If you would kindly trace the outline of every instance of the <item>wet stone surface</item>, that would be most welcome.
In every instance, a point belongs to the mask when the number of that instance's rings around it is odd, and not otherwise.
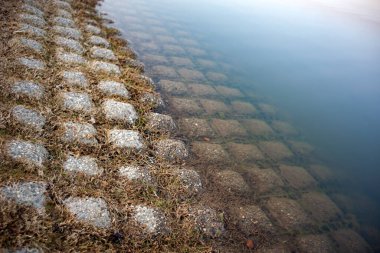
[[[66,49],[71,50],[77,53],[81,54],[85,51],[84,50],[82,46],[81,43],[76,40],[71,39],[59,36],[58,35],[55,39],[55,43],[59,46],[63,47]]]
[[[182,68],[178,70],[178,72],[182,78],[184,78],[186,80],[204,80],[205,78],[203,74],[200,71],[194,70],[183,68]]]
[[[111,63],[99,61],[94,61],[90,63],[90,67],[93,71],[98,72],[96,71],[103,72],[109,74],[120,75],[121,73],[120,68],[116,65]]]
[[[247,132],[246,131],[237,120],[228,120],[216,119],[212,119],[211,124],[212,127],[220,136],[225,137],[240,137],[247,136]]]
[[[76,29],[67,27],[59,26],[53,26],[53,31],[57,34],[62,36],[65,37],[73,39],[78,40],[80,39],[82,35],[80,31]]]
[[[287,230],[298,230],[306,228],[307,226],[311,224],[310,218],[306,214],[298,203],[294,200],[286,198],[272,197],[267,201],[266,206],[270,214],[277,222],[280,226]]]
[[[246,205],[248,206],[237,207],[233,207],[232,213],[234,214],[236,218],[237,224],[240,230],[248,236],[251,235],[256,235],[257,233],[274,232],[275,228],[269,219],[266,215],[261,209],[261,208],[255,205]]]
[[[142,103],[146,103],[150,104],[153,108],[164,108],[165,106],[165,104],[159,93],[152,93],[147,92],[143,93],[139,100]]]
[[[293,126],[286,122],[282,121],[281,121],[275,120],[277,121],[273,121],[272,124],[271,123],[273,129],[282,134],[287,135],[296,135],[297,133],[297,131]]]
[[[182,188],[184,188],[185,193],[188,197],[197,195],[198,194],[202,191],[202,182],[200,176],[195,170],[191,169],[179,169],[175,171],[175,172],[181,183]]]
[[[198,118],[182,118],[178,120],[178,122],[179,128],[183,134],[190,138],[205,137],[213,137],[215,134],[208,123],[207,120]]]
[[[337,242],[338,246],[338,252],[341,253],[353,253],[360,252],[367,253],[372,252],[369,245],[368,244],[360,235],[353,230],[349,229],[339,229],[341,230],[334,231],[332,234],[333,239]]]
[[[19,82],[15,82],[13,86],[11,88],[11,92],[17,95],[21,96],[25,96],[31,99],[36,99],[38,100],[42,98],[44,94],[44,88],[41,86],[39,84],[27,81],[17,81]]]
[[[19,17],[20,21],[22,21],[31,25],[33,25],[42,28],[46,25],[46,21],[42,18],[38,16],[34,15],[29,15],[31,14],[22,13],[24,14],[20,14]]]
[[[94,107],[93,103],[90,97],[87,93],[71,92],[65,92],[61,94],[61,96],[63,100],[63,109],[79,112],[89,113],[93,111]]]
[[[101,37],[97,36],[90,36],[88,42],[91,44],[97,46],[102,46],[108,48],[110,46],[109,42],[105,39]]]
[[[23,66],[30,69],[37,70],[44,70],[45,68],[45,63],[42,61],[36,59],[24,57],[20,57],[22,58],[18,58],[18,62]]]
[[[78,172],[83,173],[87,175],[93,176],[102,174],[103,170],[103,169],[99,168],[97,163],[97,159],[89,156],[82,156],[78,157],[72,156],[68,156],[66,160],[63,165],[64,170],[68,171],[69,172]]]
[[[126,130],[112,129],[114,130],[109,130],[108,135],[108,141],[114,146],[118,148],[130,148],[138,150],[142,149],[144,146],[143,141],[139,133],[139,132],[131,130]]]
[[[45,37],[46,35],[46,31],[42,29],[28,24],[22,23],[21,22],[19,31],[25,33],[27,33],[33,36],[38,37]]]
[[[198,84],[189,84],[188,88],[190,93],[196,96],[213,96],[217,95],[217,91],[211,86],[210,85]]]
[[[218,114],[229,113],[230,111],[230,110],[223,102],[215,100],[201,99],[200,102],[201,105],[205,111],[208,115]]]
[[[187,158],[188,156],[188,152],[185,145],[182,141],[178,140],[168,139],[163,139],[165,140],[160,140],[155,143],[154,146],[155,152],[157,157],[163,159],[170,161],[174,161],[183,160]]]
[[[158,82],[160,88],[166,93],[177,95],[185,94],[187,93],[187,89],[184,83],[175,81],[165,80],[160,80],[159,83]]]
[[[152,73],[157,76],[165,78],[174,78],[178,77],[178,75],[174,68],[166,66],[161,65],[157,65],[153,67],[152,68]]]
[[[336,250],[333,243],[330,238],[326,235],[322,234],[318,235],[305,235],[297,237],[296,241],[298,246],[302,252],[315,253],[332,253],[336,252]]]
[[[117,101],[110,99],[106,99],[102,106],[102,108],[103,112],[107,120],[121,121],[126,123],[133,124],[138,118],[138,116],[136,112],[134,107],[131,104]]]
[[[195,100],[180,98],[172,97],[169,102],[170,102],[171,108],[172,108],[179,113],[191,114],[191,115],[195,114],[199,114],[203,111],[201,108]]]
[[[29,109],[21,105],[19,105],[12,108],[12,115],[15,120],[20,123],[26,126],[26,127],[30,127],[38,131],[41,131],[46,121],[45,117],[43,116],[37,111]]]
[[[312,175],[315,178],[320,182],[327,182],[331,181],[335,179],[334,173],[327,167],[323,166],[324,165],[312,164],[314,165],[310,165],[308,170]]]
[[[264,142],[260,142],[259,145],[258,145],[261,150],[272,159],[275,160],[281,160],[287,158],[289,158],[293,156],[292,152],[286,147],[283,143],[274,141],[262,141]]]
[[[77,143],[85,145],[96,145],[98,142],[96,138],[97,132],[93,125],[92,125],[88,123],[82,123],[68,122],[63,124],[64,132],[62,139],[64,142]]]
[[[238,89],[232,88],[225,86],[215,86],[215,88],[220,95],[228,97],[243,97],[243,94]]]
[[[88,87],[88,81],[84,73],[77,71],[63,71],[62,74],[63,81],[71,86],[82,87]]]
[[[332,200],[326,195],[321,193],[315,192],[309,192],[311,193],[306,193],[301,196],[300,202],[304,209],[309,213],[312,218],[318,222],[327,222],[338,219],[342,214],[340,210]]]
[[[153,183],[153,179],[150,172],[146,167],[129,165],[130,166],[124,166],[119,169],[119,174],[121,177],[125,177],[133,181],[141,181],[145,183],[149,184]]]
[[[46,183],[42,182],[25,182],[21,183],[17,183],[7,186],[1,187],[0,190],[1,195],[10,200],[14,201],[19,204],[24,205],[31,206],[37,209],[38,212],[43,213],[45,212],[45,206],[44,208],[45,203]]]
[[[310,187],[313,187],[317,185],[317,183],[315,180],[304,168],[296,166],[280,165],[279,169],[280,169],[281,176],[286,180],[290,187],[297,189],[302,189]]]
[[[253,119],[248,119],[250,120],[246,120],[242,121],[243,126],[244,125],[248,132],[250,134],[258,136],[269,135],[273,133],[273,132],[269,125],[265,122],[261,120]]]
[[[233,101],[232,103],[231,101],[232,110],[233,108],[234,112],[242,115],[256,114],[257,113],[257,109],[250,103],[241,101]]]
[[[222,171],[217,173],[216,175],[217,183],[221,185],[226,191],[233,192],[242,193],[246,193],[250,191],[250,189],[248,185],[243,178],[238,172],[230,170],[224,170]]]
[[[34,143],[27,141],[14,140],[7,143],[7,154],[13,159],[20,162],[24,162],[28,164],[33,165],[40,167],[44,166],[43,165],[47,160],[49,156],[49,154],[45,147],[39,144]]]
[[[113,81],[102,81],[98,84],[97,88],[105,94],[111,96],[118,96],[124,98],[130,98],[130,95],[124,84],[122,83],[117,82]]]
[[[147,115],[147,120],[146,127],[151,131],[164,132],[171,133],[175,131],[176,130],[176,126],[171,116],[152,112]]]
[[[84,29],[85,29],[86,32],[96,35],[99,35],[101,33],[101,29],[98,27],[88,24],[89,25],[86,25]]]
[[[300,155],[303,156],[309,155],[314,149],[314,147],[309,144],[305,142],[299,141],[288,141],[289,144],[291,148],[294,152],[295,153]]]
[[[216,238],[222,236],[225,230],[223,220],[216,210],[206,206],[197,206],[199,207],[190,208],[189,213],[189,217],[195,222],[195,226],[204,236],[212,238]]]
[[[261,151],[254,145],[252,144],[231,143],[230,143],[228,143],[227,146],[228,149],[230,154],[234,157],[236,161],[241,162],[253,161],[257,160],[261,160],[265,158]]]
[[[170,231],[169,230],[166,220],[166,219],[163,213],[157,209],[142,205],[138,205],[133,207],[133,220],[141,226],[142,226],[142,230],[146,233],[152,235],[156,235],[165,234]]]
[[[40,9],[28,4],[23,4],[21,7],[21,9],[29,13],[40,17],[41,18],[43,18],[44,14],[45,13],[41,10]]]
[[[193,142],[192,145],[192,151],[197,157],[202,159],[202,162],[209,163],[214,163],[225,162],[230,160],[230,158],[228,154],[222,146],[223,145],[204,142]]]
[[[90,50],[91,56],[94,58],[109,60],[115,60],[117,59],[112,50],[111,50],[104,48],[93,46]]]
[[[110,227],[111,223],[110,213],[109,213],[106,202],[103,199],[99,198],[87,197],[89,198],[70,197],[63,202],[68,211],[75,216],[77,220],[88,223],[94,226],[101,228],[106,228]]]
[[[275,191],[280,188],[284,186],[284,182],[282,180],[279,175],[278,175],[271,169],[260,169],[255,167],[248,169],[248,172],[252,178],[253,184],[254,189],[260,193],[267,193],[273,191]]]
[[[36,52],[37,53],[42,53],[44,48],[43,48],[42,44],[35,40],[22,37],[23,38],[19,38],[20,44]]]

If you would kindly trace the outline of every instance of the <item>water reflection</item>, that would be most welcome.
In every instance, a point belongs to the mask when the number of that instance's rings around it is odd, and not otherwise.
[[[101,8],[109,13],[146,66],[146,71],[156,82],[167,101],[167,112],[173,115],[181,131],[180,136],[185,136],[200,168],[213,168],[210,189],[222,190],[224,200],[220,201],[220,195],[210,193],[215,203],[219,201],[243,236],[249,236],[258,232],[263,234],[274,233],[288,243],[278,245],[279,239],[268,243],[263,237],[259,244],[269,248],[299,249],[308,252],[312,247],[329,252],[335,252],[338,244],[340,252],[365,252],[368,247],[357,231],[375,246],[379,237],[378,202],[380,195],[377,186],[380,148],[379,96],[380,33],[375,33],[379,27],[373,24],[364,25],[350,19],[336,17],[304,3],[266,1],[238,1],[231,10],[230,1],[206,4],[192,1],[127,1],[107,0]],[[373,16],[367,12],[367,18],[373,20]],[[210,175],[209,171],[203,171],[203,175]],[[358,216],[359,224],[352,214]]]

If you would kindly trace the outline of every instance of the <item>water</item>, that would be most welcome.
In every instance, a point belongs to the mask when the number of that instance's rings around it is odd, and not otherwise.
[[[212,105],[206,113],[173,110],[171,105],[167,110],[177,119],[196,116],[212,122],[212,118],[237,119],[241,122],[248,118],[262,119],[273,129],[275,120],[285,121],[294,126],[300,133],[294,136],[276,132],[273,136],[264,134],[221,138],[208,136],[212,142],[225,144],[231,140],[258,145],[263,141],[274,139],[286,144],[295,153],[288,141],[293,139],[311,144],[314,148],[313,154],[300,154],[284,162],[308,168],[310,164],[323,164],[333,170],[339,180],[338,184],[323,184],[323,190],[343,208],[337,196],[348,196],[355,207],[345,211],[355,213],[361,225],[359,229],[375,247],[377,242],[364,230],[368,225],[380,227],[379,213],[380,193],[378,186],[380,179],[380,117],[380,14],[380,5],[374,1],[301,1],[206,1],[173,1],[169,0],[135,1],[106,0],[101,7],[115,22],[115,26],[121,30],[146,66],[146,71],[156,82],[167,79],[184,82],[186,90],[192,82],[215,86],[220,84],[240,89],[246,97],[242,98],[210,96],[223,102],[228,108]],[[251,103],[260,112],[241,116],[232,112],[232,103],[237,100]],[[171,89],[166,96],[198,98],[192,94]],[[278,109],[275,115],[259,108],[261,103],[271,104]],[[206,77],[191,80],[196,73],[179,73],[181,68],[196,70]],[[274,162],[250,161],[250,163],[268,166]],[[216,76],[209,72],[224,73]],[[203,101],[201,108],[208,108]],[[188,139],[202,140],[193,136]]]

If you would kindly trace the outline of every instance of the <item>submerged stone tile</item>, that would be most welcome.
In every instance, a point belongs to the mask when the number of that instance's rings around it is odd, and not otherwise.
[[[220,86],[215,86],[215,88],[219,94],[220,94],[227,97],[243,97],[243,95],[239,90],[235,88],[231,88],[226,86],[222,86],[218,85]]]
[[[269,219],[260,207],[255,205],[249,205],[245,206],[237,207],[232,207],[232,211],[237,222],[239,229],[247,236],[253,235],[257,233],[274,232],[275,228]]]
[[[193,95],[198,96],[213,96],[217,95],[217,93],[215,89],[211,86],[210,85],[198,84],[189,84],[188,87],[189,92]]]
[[[99,35],[101,33],[101,29],[98,27],[97,27],[89,24],[85,26],[84,29],[87,32],[92,34]]]
[[[146,84],[152,87],[155,87],[155,83],[152,78],[149,77],[145,75],[141,74],[140,77]]]
[[[30,49],[37,53],[42,53],[44,49],[42,45],[42,44],[35,40],[22,37],[19,40],[21,45]]]
[[[231,159],[230,158],[228,154],[220,144],[216,144],[204,142],[194,142],[192,143],[192,147],[191,149],[193,153],[205,163],[212,163],[227,162]]]
[[[74,65],[80,65],[86,63],[85,59],[80,55],[75,53],[69,52],[67,52],[61,48],[58,48],[56,53],[56,57],[58,61],[58,63],[64,63]]]
[[[317,185],[317,183],[313,177],[304,169],[302,167],[285,165],[280,165],[280,167],[279,168],[282,176],[292,188],[298,189],[302,189],[310,187],[313,187]]]
[[[201,105],[205,111],[207,115],[220,114],[229,113],[230,111],[230,110],[223,102],[215,100],[203,99],[201,99],[200,102]]]
[[[180,132],[190,138],[204,137],[208,137],[209,138],[214,136],[215,134],[213,130],[211,128],[206,119],[194,118],[179,118],[178,121],[179,129],[181,130]]]
[[[184,49],[181,47],[177,45],[171,44],[164,44],[162,47],[164,51],[166,54],[177,55],[185,54],[186,53]]]
[[[141,181],[145,183],[149,184],[153,183],[153,179],[149,170],[145,167],[129,165],[130,166],[124,166],[120,168],[119,169],[119,174],[121,177],[125,177],[133,181]]]
[[[286,122],[277,120],[273,121],[272,121],[271,125],[273,129],[280,133],[280,134],[289,135],[295,135],[298,133],[296,129],[290,124]]]
[[[90,63],[90,67],[93,71],[98,72],[96,71],[102,72],[106,72],[104,73],[111,74],[120,75],[121,73],[120,68],[116,65],[111,63],[99,61],[93,61]]]
[[[248,119],[246,120],[242,120],[242,123],[247,130],[249,134],[260,136],[273,134],[273,131],[268,124],[264,121],[256,119]]]
[[[96,198],[90,197],[84,198],[74,197],[70,197],[63,202],[68,211],[76,217],[79,221],[87,223],[100,228],[107,228],[111,226],[111,221],[110,214],[108,210],[107,203],[101,198]]]
[[[23,33],[27,33],[33,36],[38,37],[42,37],[42,38],[46,36],[46,31],[42,29],[28,24],[22,23],[21,23],[19,28],[18,31]]]
[[[181,185],[181,189],[182,187],[184,192],[184,197],[188,197],[195,196],[201,192],[202,190],[202,183],[199,173],[192,169],[177,169],[174,174],[177,176],[180,181]]]
[[[206,77],[210,80],[216,82],[222,82],[227,80],[228,79],[226,75],[222,73],[216,72],[207,72]]]
[[[139,133],[139,132],[131,130],[124,130],[114,129],[108,131],[108,141],[114,146],[118,148],[130,148],[138,150],[142,149],[144,146],[142,138]]]
[[[334,253],[337,251],[336,250],[333,243],[329,237],[327,235],[323,234],[318,234],[320,235],[305,235],[299,236],[296,238],[296,242],[298,247],[302,252],[317,253]]]
[[[206,55],[206,51],[198,48],[193,47],[189,47],[188,49],[187,47],[187,50],[191,55],[196,56],[204,56]]]
[[[279,225],[285,229],[290,231],[303,229],[304,228],[311,224],[310,218],[306,214],[298,203],[294,200],[286,198],[272,197],[266,202],[265,206],[268,210],[270,214]]]
[[[370,247],[366,241],[357,233],[354,230],[350,229],[340,229],[331,233],[333,238],[336,242],[338,246],[338,248],[337,252],[342,253],[347,253],[368,252],[366,253],[372,252],[372,251]]]
[[[88,42],[92,45],[98,46],[102,46],[108,48],[110,46],[109,42],[105,39],[101,37],[97,36],[90,36]]]
[[[237,162],[246,162],[251,161],[262,160],[265,158],[261,151],[254,145],[252,144],[232,143],[228,143],[227,146],[229,153],[234,157]]]
[[[6,144],[6,151],[9,156],[14,160],[18,162],[23,162],[27,164],[42,167],[49,157],[49,153],[43,145],[27,141],[17,140],[12,140]]]
[[[142,103],[146,103],[150,105],[154,108],[164,108],[165,106],[165,104],[159,93],[155,93],[145,92],[140,96],[139,101]]]
[[[270,115],[268,116],[272,116],[276,114],[277,113],[277,109],[272,105],[267,104],[263,103],[259,103],[261,104],[258,104],[259,109],[265,114]]]
[[[157,157],[158,158],[170,161],[185,160],[188,156],[188,152],[185,145],[182,141],[178,140],[168,139],[158,140],[154,145],[155,153]]]
[[[146,127],[151,131],[164,132],[169,133],[175,131],[176,127],[174,121],[171,116],[152,112],[147,115],[147,120]]]
[[[23,66],[30,69],[37,70],[44,70],[46,65],[45,64],[43,61],[31,58],[23,57],[19,58],[18,57],[18,62]]]
[[[249,176],[250,176],[252,181],[253,181],[252,187],[260,194],[273,192],[280,189],[280,188],[284,186],[284,183],[280,176],[275,173],[272,169],[261,169],[254,167],[248,169]]]
[[[63,165],[64,170],[71,172],[78,172],[83,173],[87,175],[93,176],[102,174],[103,173],[103,169],[99,167],[97,163],[97,159],[90,156],[78,156],[80,157],[73,156],[69,155],[71,156],[68,156]]]
[[[34,15],[32,15],[24,13],[19,15],[19,20],[26,23],[42,28],[46,25],[46,21],[42,18],[38,16]]]
[[[102,109],[105,116],[107,120],[111,120],[120,121],[131,124],[133,124],[138,118],[137,112],[136,112],[134,107],[131,104],[117,101],[111,99],[107,99],[102,105]]]
[[[81,92],[64,92],[60,94],[63,100],[63,105],[62,105],[64,109],[78,112],[82,112],[89,113],[93,111],[94,107],[93,103],[89,95],[89,94]]]
[[[80,87],[88,87],[88,81],[84,73],[77,71],[63,71],[62,74],[63,81],[71,86]]]
[[[172,57],[171,56],[170,61],[176,66],[193,67],[194,65],[192,61],[188,58],[178,57]]]
[[[14,201],[19,204],[29,206],[36,208],[38,212],[43,213],[45,212],[45,206],[44,208],[45,203],[46,183],[42,182],[21,182],[10,185],[1,187],[0,190],[1,195],[10,200]]]
[[[122,83],[117,82],[113,81],[100,81],[97,87],[98,87],[99,90],[105,94],[111,96],[118,96],[124,98],[130,98],[130,95],[124,84]]]
[[[155,75],[165,78],[174,78],[178,77],[178,75],[174,68],[166,66],[161,65],[157,65],[153,67],[152,68],[152,73]]]
[[[31,99],[41,99],[44,95],[44,88],[38,84],[32,82],[26,81],[16,81],[13,86],[12,84],[11,91],[12,93],[17,95],[20,96],[25,96]]]
[[[220,136],[225,137],[240,137],[247,136],[247,132],[246,131],[237,120],[232,120],[212,119],[211,124],[212,127]]]
[[[178,113],[182,113],[194,115],[195,114],[199,114],[203,111],[202,109],[195,100],[182,98],[172,97],[169,101],[170,104],[173,109]]]
[[[204,59],[198,59],[198,64],[203,67],[206,68],[214,68],[218,65],[213,61],[208,60]]]
[[[208,237],[213,238],[221,237],[225,230],[223,219],[221,215],[215,210],[207,206],[200,205],[202,206],[193,207],[189,209],[189,216],[194,222],[196,227],[199,232]]]
[[[142,205],[136,205],[138,206],[133,206],[133,213],[132,217],[135,222],[142,226],[142,230],[146,233],[148,234],[155,235],[165,234],[170,231],[169,230],[167,223],[166,218],[162,212],[157,209]]]
[[[217,183],[221,185],[225,190],[229,192],[246,193],[250,191],[250,188],[243,178],[238,172],[230,170],[225,170],[218,172],[216,175],[216,179]]]
[[[78,40],[80,39],[82,35],[80,31],[77,29],[67,27],[59,26],[53,26],[53,31],[57,34],[61,35],[61,36],[69,38]]]
[[[287,158],[289,158],[293,156],[292,152],[286,147],[283,143],[275,141],[263,141],[258,144],[258,145],[261,150],[268,156],[272,159],[275,160],[281,160]]]
[[[241,101],[235,101],[231,102],[232,109],[233,109],[235,113],[239,114],[244,115],[256,114],[257,113],[257,109],[250,103]]]
[[[23,4],[21,7],[21,9],[29,13],[37,16],[41,18],[43,18],[44,14],[44,12],[38,8],[33,6],[29,4]]]
[[[310,215],[315,221],[320,222],[327,222],[331,221],[336,220],[341,217],[342,213],[336,205],[327,195],[317,192],[310,192],[302,195],[300,202],[303,207]]]
[[[75,22],[70,18],[58,17],[54,17],[53,20],[53,22],[55,25],[62,26],[75,28]]]
[[[203,74],[200,71],[183,68],[180,68],[178,71],[178,72],[182,78],[184,78],[186,80],[204,80],[205,78]]]
[[[142,72],[144,71],[145,67],[144,63],[140,61],[132,59],[125,59],[125,65],[130,68],[134,68]]]
[[[289,144],[294,153],[298,154],[303,156],[308,155],[313,152],[314,148],[313,146],[305,142],[299,141],[288,141]]]
[[[322,165],[314,164],[312,165],[310,165],[308,170],[312,175],[315,178],[319,181],[322,182],[326,182],[331,181],[335,179],[334,173],[327,167]]]
[[[41,131],[43,128],[45,124],[46,120],[44,116],[40,113],[37,111],[27,108],[26,107],[21,105],[18,105],[12,108],[12,115],[15,120],[21,124],[27,127],[33,128],[34,130]]]
[[[97,132],[94,126],[88,123],[83,123],[67,122],[63,124],[64,132],[62,138],[63,142],[76,143],[87,145],[96,145],[98,142],[96,138]]]
[[[81,54],[85,51],[84,50],[80,42],[76,40],[71,39],[60,36],[57,36],[55,39],[55,43],[60,46],[73,51],[77,53]]]
[[[115,60],[117,59],[115,55],[112,50],[95,46],[90,49],[91,57],[100,59],[111,60]]]
[[[158,84],[159,84],[160,89],[161,89],[166,93],[177,95],[185,94],[187,93],[187,89],[184,83],[175,81],[165,80],[160,80]]]

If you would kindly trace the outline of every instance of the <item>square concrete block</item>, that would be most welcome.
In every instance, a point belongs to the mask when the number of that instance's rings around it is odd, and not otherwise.
[[[129,104],[130,103],[120,102],[112,99],[108,99],[103,102],[102,107],[103,112],[106,119],[112,121],[119,121],[124,122],[130,124],[134,124],[138,117],[137,113],[133,105]]]
[[[147,115],[147,120],[146,127],[151,131],[155,132],[172,133],[176,130],[176,126],[171,116],[152,112]]]
[[[274,116],[277,112],[277,108],[272,105],[263,103],[259,103],[261,104],[258,104],[258,106],[261,112],[269,116]]]
[[[326,195],[322,193],[316,192],[310,192],[302,195],[300,202],[303,207],[316,222],[320,223],[332,221],[339,219],[343,213],[341,211],[331,199]]]
[[[280,188],[284,186],[284,182],[282,180],[279,175],[275,174],[277,173],[271,169],[262,169],[254,167],[247,170],[251,178],[254,183],[253,186],[256,191],[261,194],[266,193],[274,192],[280,190]]]
[[[185,68],[180,68],[178,71],[178,72],[182,78],[184,78],[186,80],[204,80],[205,78],[203,74],[199,71]]]
[[[185,50],[181,47],[177,45],[171,44],[167,44],[162,46],[165,53],[173,55],[181,55],[185,54]]]
[[[207,115],[212,115],[220,113],[226,113],[230,112],[230,110],[223,102],[215,100],[203,99],[202,100],[201,98],[200,103],[205,111]]]
[[[296,238],[296,242],[298,247],[302,252],[315,253],[335,253],[336,251],[334,244],[330,238],[325,234],[317,234],[315,235],[303,235],[299,236]]]
[[[168,64],[168,61],[166,57],[162,55],[150,54],[145,54],[142,56],[142,60],[150,64]]]
[[[160,88],[163,92],[175,95],[182,95],[187,93],[187,89],[185,84],[181,82],[176,81],[164,80],[160,80],[159,83],[158,82]]]
[[[316,186],[318,184],[317,183],[313,177],[303,168],[302,167],[285,165],[280,165],[279,169],[280,169],[281,176],[286,180],[290,187],[297,189],[303,189]]]
[[[186,159],[188,157],[188,153],[187,149],[185,145],[182,141],[179,140],[169,139],[158,140],[154,145],[155,153],[156,153],[156,157],[159,158],[169,161],[178,161]]]
[[[231,88],[226,86],[222,86],[218,85],[220,86],[215,86],[215,88],[220,95],[227,97],[243,97],[243,95],[239,90],[235,88]]]
[[[67,122],[63,124],[64,133],[62,137],[63,142],[73,143],[77,143],[85,145],[94,145],[98,144],[98,142],[96,138],[97,132],[97,131],[94,126],[88,123],[83,123]]]
[[[322,165],[314,164],[315,165],[310,165],[308,169],[312,176],[318,180],[320,182],[327,182],[331,181],[335,179],[334,173],[327,167]]]
[[[230,161],[230,158],[228,154],[225,150],[220,144],[216,144],[205,142],[193,142],[191,145],[191,149],[194,154],[204,162],[207,163],[217,163],[226,162]]]
[[[274,232],[274,227],[270,220],[259,206],[253,205],[245,205],[247,206],[236,207],[232,207],[233,218],[235,218],[238,226],[241,231],[247,236],[254,235],[258,233],[267,232]]]
[[[157,65],[153,67],[152,66],[152,71],[153,75],[155,75],[164,78],[174,78],[178,77],[178,75],[174,68],[162,65]]]
[[[372,250],[366,241],[357,233],[354,230],[350,229],[339,229],[341,230],[334,231],[332,234],[333,239],[334,239],[338,246],[338,248],[337,252],[340,253],[351,253],[364,252],[366,253],[373,252]]]
[[[191,94],[197,96],[214,96],[218,94],[215,89],[211,86],[210,85],[198,84],[190,84],[188,85],[188,89],[190,93]]]
[[[118,148],[122,148],[139,150],[143,148],[144,146],[142,137],[141,137],[139,132],[131,130],[127,130],[113,129],[114,130],[109,130],[107,134],[108,136],[108,140],[114,147]]]
[[[236,101],[231,102],[231,105],[234,112],[241,115],[248,115],[255,114],[257,113],[257,109],[250,103],[236,100]]]
[[[258,146],[264,153],[272,159],[278,161],[283,159],[292,157],[293,155],[292,153],[283,143],[275,141],[263,141],[259,143]]]
[[[186,49],[191,55],[196,56],[203,56],[207,54],[205,50],[198,48],[193,47],[189,47]]]
[[[257,136],[271,135],[273,132],[269,125],[264,121],[256,119],[250,119],[246,120],[243,120],[242,123],[247,130],[249,134],[251,134]]]
[[[227,148],[230,154],[234,157],[237,162],[245,162],[252,161],[261,160],[265,158],[261,151],[254,145],[252,144],[232,143],[227,143]]]
[[[288,141],[289,144],[293,152],[302,156],[308,155],[313,152],[314,148],[313,146],[305,142],[299,141]]]
[[[205,68],[214,68],[218,65],[213,61],[212,61],[204,59],[198,59],[198,61],[197,61],[199,65]]]
[[[307,228],[311,223],[310,219],[298,203],[294,200],[287,198],[272,197],[266,202],[265,206],[269,212],[269,213],[274,219],[278,224],[278,225],[287,230],[292,231],[297,230],[301,230]]]
[[[169,101],[171,108],[175,110],[177,113],[184,114],[188,114],[193,115],[202,113],[203,111],[202,109],[195,100],[190,99],[186,99],[182,98],[172,97]]]
[[[227,80],[228,78],[225,74],[217,72],[207,72],[206,77],[210,80],[216,82],[222,82]]]
[[[271,125],[273,129],[281,134],[288,136],[293,135],[294,135],[298,134],[297,130],[289,123],[283,121],[275,120],[276,121],[272,121]]]
[[[243,177],[238,172],[230,170],[225,170],[218,172],[216,175],[216,182],[223,187],[226,191],[231,192],[242,193],[246,193],[250,191],[250,189],[248,185],[245,181]]]
[[[228,120],[216,119],[212,119],[211,124],[212,127],[220,136],[225,137],[242,137],[247,136],[247,132],[246,131],[237,120]]]
[[[205,137],[209,137],[209,138],[215,135],[214,131],[211,128],[206,119],[194,118],[180,118],[178,121],[180,132],[190,138]]]
[[[170,59],[171,63],[175,66],[184,67],[190,67],[190,68],[194,66],[193,62],[188,58],[180,57],[171,57]]]

